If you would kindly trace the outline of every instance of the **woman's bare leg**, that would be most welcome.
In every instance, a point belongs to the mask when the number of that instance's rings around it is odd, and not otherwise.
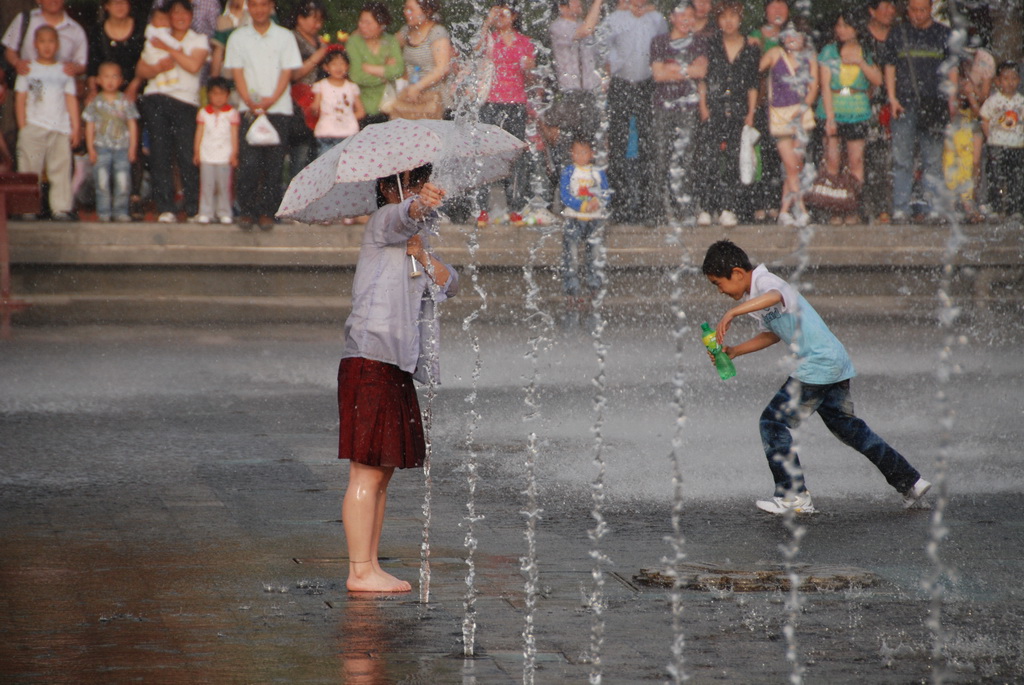
[[[850,173],[857,179],[861,185],[864,181],[864,159],[865,139],[848,140],[846,144],[847,158],[847,162]]]
[[[394,467],[373,467],[351,461],[349,482],[343,501],[342,517],[345,530],[349,557],[349,573],[346,585],[350,591],[385,592],[406,592],[411,590],[411,585],[381,570],[377,558],[386,502],[386,488],[394,471]]]
[[[799,193],[800,187],[800,174],[803,160],[801,154],[796,150],[794,138],[779,138],[777,142],[777,149],[785,171],[785,177],[782,188],[782,195],[780,207],[780,213],[790,212],[791,208]]]

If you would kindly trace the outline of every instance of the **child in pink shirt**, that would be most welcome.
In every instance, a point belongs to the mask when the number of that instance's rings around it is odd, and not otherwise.
[[[361,101],[359,86],[348,79],[349,61],[346,53],[341,50],[327,52],[322,67],[329,76],[313,85],[314,98],[311,109],[319,115],[314,131],[314,135],[318,142],[319,154],[322,155],[346,138],[353,135],[359,131],[359,119],[365,118],[365,110]]]

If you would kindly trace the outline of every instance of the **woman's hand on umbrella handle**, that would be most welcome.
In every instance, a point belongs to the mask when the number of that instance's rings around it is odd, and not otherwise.
[[[426,207],[431,208],[439,207],[442,203],[446,194],[444,190],[428,181],[421,188],[418,194],[420,202]]]
[[[424,263],[426,256],[421,238],[418,234],[410,237],[407,241],[407,245],[406,254],[415,258],[422,263]]]

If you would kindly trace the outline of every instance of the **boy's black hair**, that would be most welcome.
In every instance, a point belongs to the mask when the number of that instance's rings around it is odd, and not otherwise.
[[[996,68],[995,74],[998,78],[1004,70],[1010,70],[1016,72],[1018,71],[1018,63],[1012,60],[1006,60],[999,63]]]
[[[410,188],[417,187],[430,180],[433,169],[433,165],[429,163],[406,172],[402,172],[402,174],[408,173],[408,180],[403,182],[403,192]],[[389,189],[397,193],[399,189],[399,179],[397,175],[389,175],[389,176],[378,178],[376,182],[376,195],[378,209],[389,203],[382,190]]]
[[[56,28],[46,22],[36,28],[33,34],[33,41],[37,39],[38,35],[41,33],[52,33],[56,38],[59,45],[60,39],[60,35]]]
[[[746,271],[753,271],[753,265],[744,250],[728,240],[719,240],[710,246],[707,251],[702,266],[702,271],[705,276],[713,276],[721,278],[730,278],[734,268],[740,268]]]
[[[124,78],[123,74],[123,70],[120,64],[113,61],[108,60],[100,63],[97,68],[96,73],[98,77],[100,71],[101,71],[105,68],[113,67],[117,69],[118,73],[121,77],[123,82]]]
[[[207,82],[207,90],[218,88],[230,93],[232,89],[232,82],[226,78],[218,76],[219,77],[210,77]]]
[[[594,141],[592,136],[584,132],[577,132],[572,135],[570,145],[580,144],[588,146],[593,152],[594,145]]]

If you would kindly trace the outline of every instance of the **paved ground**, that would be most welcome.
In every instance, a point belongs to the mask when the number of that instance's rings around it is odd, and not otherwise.
[[[508,683],[523,682],[525,470],[531,432],[537,434],[540,518],[537,535],[536,683],[584,682],[597,671],[606,683],[665,682],[674,635],[669,591],[637,582],[640,569],[662,569],[671,530],[674,343],[668,330],[619,326],[608,329],[603,441],[606,534],[600,668],[590,659],[595,613],[583,597],[595,587],[591,549],[596,357],[590,337],[577,330],[477,323],[481,369],[473,401],[474,340],[454,321],[446,321],[445,383],[434,402],[429,604],[414,593],[392,597],[354,597],[343,590],[344,544],[339,516],[347,469],[336,458],[334,388],[340,327],[161,328],[157,327],[18,327],[13,340],[0,343],[0,588],[0,681],[16,683]],[[925,551],[931,532],[929,511],[905,511],[871,466],[828,436],[815,419],[800,436],[819,515],[805,520],[798,562],[857,569],[868,587],[802,594],[794,651],[807,683],[927,682],[940,667],[950,682],[1018,682],[1024,679],[1024,590],[1019,572],[1024,546],[1021,474],[1023,333],[1009,325],[965,331],[952,352],[959,372],[945,387],[954,409],[944,563],[955,569],[941,606],[944,653],[936,660],[927,621],[932,601],[920,584],[935,568]],[[740,360],[738,379],[720,384],[694,342],[683,353],[683,518],[687,560],[746,572],[776,568],[790,535],[783,523],[752,508],[770,485],[758,444],[755,417],[783,377],[772,351]],[[840,319],[834,327],[847,342],[861,372],[853,387],[859,412],[930,477],[942,445],[937,370],[942,332]],[[788,593],[685,590],[680,594],[684,666],[692,682],[783,682],[791,673],[784,630]],[[407,471],[393,480],[384,548],[391,571],[416,583],[421,559],[423,474]],[[462,658],[467,568],[467,462],[478,461],[475,590],[475,659]],[[524,422],[526,390],[533,374],[528,339],[543,333],[537,367],[538,418]],[[472,453],[467,447],[470,409],[480,413]]]

